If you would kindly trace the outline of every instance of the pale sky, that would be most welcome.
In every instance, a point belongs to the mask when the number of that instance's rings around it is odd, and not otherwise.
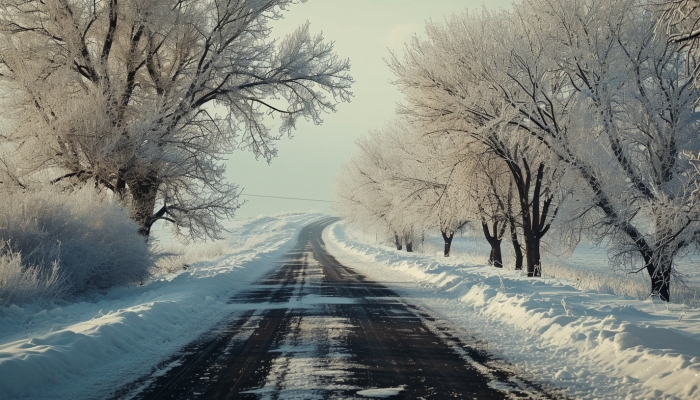
[[[404,45],[413,34],[422,34],[425,22],[430,19],[437,20],[466,9],[479,10],[483,7],[493,9],[510,7],[510,0],[309,0],[309,2],[291,7],[284,19],[273,23],[273,36],[285,36],[309,19],[312,33],[323,33],[326,40],[335,41],[335,52],[342,58],[350,58],[351,74],[355,80],[352,102],[339,104],[336,113],[326,115],[322,126],[314,126],[311,122],[300,121],[292,139],[284,138],[278,142],[278,155],[269,166],[263,159],[256,161],[252,153],[239,151],[230,155],[226,168],[229,181],[240,184],[246,194],[327,200],[333,200],[333,184],[341,164],[351,156],[354,150],[354,140],[371,129],[380,128],[392,118],[396,104],[402,97],[389,82],[392,76],[384,61],[391,49],[400,55]],[[317,211],[332,214],[331,203],[251,197],[243,197],[248,201],[237,213],[237,218],[292,211]]]

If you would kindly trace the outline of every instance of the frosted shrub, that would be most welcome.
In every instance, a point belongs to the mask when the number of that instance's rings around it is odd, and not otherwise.
[[[0,239],[7,243],[5,250],[2,254],[4,262],[15,265],[21,257],[23,280],[35,275],[39,282],[48,279],[59,283],[65,295],[76,294],[95,289],[102,289],[117,285],[139,283],[148,277],[152,261],[147,244],[137,232],[138,227],[129,217],[125,208],[101,198],[93,189],[86,188],[73,193],[56,193],[48,190],[32,193],[7,195],[0,204]],[[7,283],[0,281],[4,286],[14,281],[6,279]]]

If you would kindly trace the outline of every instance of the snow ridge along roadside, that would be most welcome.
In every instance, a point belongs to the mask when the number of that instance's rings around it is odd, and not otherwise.
[[[350,229],[341,221],[328,227],[323,236],[328,251],[344,264],[398,292],[410,302],[443,319],[458,335],[475,336],[490,343],[489,350],[540,381],[549,382],[565,390],[566,394],[577,398],[634,399],[691,399],[700,398],[700,310],[677,304],[632,300],[617,296],[580,291],[572,283],[556,279],[535,279],[522,277],[518,271],[502,270],[453,257],[445,259],[441,254],[411,254],[394,250]]]
[[[227,254],[215,260],[195,263],[188,270],[157,279],[140,287],[117,288],[91,302],[84,302],[43,310],[30,306],[23,308],[15,306],[0,309],[0,398],[65,399],[107,398],[113,389],[150,372],[158,364],[210,329],[225,317],[235,311],[236,304],[226,304],[231,296],[275,267],[279,258],[294,246],[299,231],[307,224],[325,217],[318,214],[290,214],[250,219],[237,223],[226,244]]]

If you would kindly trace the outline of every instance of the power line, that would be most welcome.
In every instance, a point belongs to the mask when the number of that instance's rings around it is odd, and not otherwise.
[[[256,197],[270,198],[283,199],[293,200],[308,201],[319,202],[334,203],[334,201],[324,200],[315,199],[301,198],[290,197],[274,196],[265,195],[247,194],[241,194],[241,196]]]

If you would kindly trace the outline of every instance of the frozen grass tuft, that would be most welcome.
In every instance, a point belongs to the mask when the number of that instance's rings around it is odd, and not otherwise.
[[[589,291],[604,294],[618,295],[639,300],[647,300],[650,296],[650,280],[644,273],[622,275],[612,270],[601,268],[590,270],[585,270],[553,263],[545,265],[542,274],[542,279],[558,279],[567,281],[582,291]],[[686,282],[680,276],[673,276],[671,283],[671,303],[685,304],[691,307],[700,308],[700,289]]]
[[[581,290],[597,292],[601,294],[609,294],[625,296],[643,301],[649,298],[650,288],[649,278],[642,274],[634,274],[620,275],[610,270],[606,271],[598,269],[594,271],[576,269],[556,264],[552,264],[543,269],[543,278],[554,278],[567,280]],[[673,277],[671,284],[671,303],[685,304],[692,307],[700,307],[700,290],[687,284],[678,277]]]
[[[44,300],[49,300],[64,297],[69,291],[69,286],[59,274],[59,266],[57,262],[53,262],[49,271],[36,266],[23,266],[21,254],[13,251],[7,243],[3,241],[0,244],[0,306],[8,306],[12,304],[22,304]]]
[[[645,300],[649,298],[650,290],[650,282],[648,276],[644,272],[637,274],[625,274],[611,269],[607,264],[607,256],[593,257],[589,250],[585,254],[588,258],[585,265],[566,265],[563,259],[556,256],[548,257],[544,261],[543,278],[566,280],[581,290],[624,296],[634,299]],[[437,261],[449,264],[478,265],[487,263],[488,244],[479,237],[470,237],[466,239],[455,243],[451,258],[441,258],[442,248],[441,238],[432,238],[424,244],[423,252],[427,254],[435,254]],[[681,275],[673,275],[671,285],[671,302],[700,308],[700,289],[693,284],[685,281]],[[508,250],[509,245],[504,245],[504,270],[512,270],[514,263],[513,255]],[[604,249],[595,249],[604,255]],[[479,253],[475,252],[479,248]]]
[[[611,294],[631,297],[637,299],[646,299],[649,295],[649,282],[642,276],[635,274],[624,276],[620,276],[611,271],[605,271],[597,270],[593,271],[587,270],[581,270],[556,264],[548,264],[543,269],[543,278],[553,278],[567,280],[581,290],[597,292],[601,294]]]
[[[2,262],[0,269],[0,296],[2,303],[23,303],[39,297],[64,298],[94,290],[120,285],[141,283],[150,276],[152,258],[145,240],[137,233],[138,227],[129,217],[128,212],[124,207],[103,198],[91,188],[85,188],[72,193],[58,193],[48,190],[4,196],[0,204],[0,255]]]
[[[194,263],[201,261],[207,261],[219,258],[229,253],[231,249],[225,241],[221,240],[208,243],[195,243],[188,245],[173,243],[157,246],[157,260],[155,263],[154,274],[158,275],[160,274],[171,273],[187,268]]]

